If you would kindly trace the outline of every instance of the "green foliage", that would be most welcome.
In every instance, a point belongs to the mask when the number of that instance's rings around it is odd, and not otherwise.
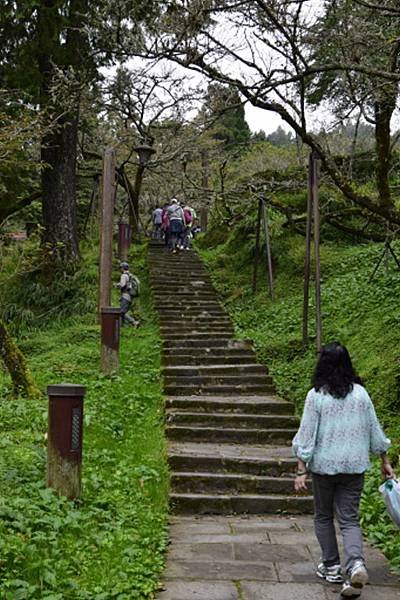
[[[62,320],[71,315],[92,313],[96,310],[98,270],[97,264],[97,248],[92,240],[88,240],[83,246],[83,251],[87,259],[80,264],[78,269],[69,271],[53,267],[52,254],[56,249],[40,245],[38,237],[34,236],[22,245],[10,246],[3,251],[2,264],[3,268],[0,274],[0,312],[5,321],[11,324],[12,329],[16,331],[23,327],[36,327]]]
[[[245,119],[245,113],[243,105],[239,95],[235,88],[214,83],[209,85],[204,109],[209,117],[217,120],[213,130],[213,138],[223,141],[226,148],[233,148],[239,144],[245,144],[249,142],[251,137],[250,129]]]
[[[272,246],[275,277],[275,302],[270,300],[266,283],[265,253],[259,265],[259,290],[254,297],[251,292],[255,211],[236,227],[228,231],[214,225],[201,243],[200,251],[210,268],[215,284],[223,296],[239,337],[253,340],[259,359],[267,365],[281,396],[293,401],[300,415],[316,361],[313,283],[311,288],[310,311],[310,344],[305,350],[302,346],[302,323],[304,240],[299,236],[292,235],[277,225],[272,228]],[[339,340],[348,347],[355,365],[372,396],[380,418],[393,444],[392,457],[396,465],[400,449],[399,425],[400,395],[399,391],[400,373],[400,318],[398,308],[398,299],[400,295],[400,273],[395,270],[393,260],[387,274],[383,264],[372,283],[367,282],[383,249],[381,244],[352,244],[337,240],[324,243],[321,248],[323,337],[325,342]],[[379,477],[378,467],[374,467],[367,480],[362,506],[363,524],[366,533],[384,550],[394,567],[400,568],[400,541],[384,510],[378,491]],[[400,257],[400,244],[395,242],[394,247]]]
[[[56,321],[45,329],[32,331],[20,330],[20,346],[28,357],[33,374],[42,391],[49,384],[66,382],[84,384],[87,390],[84,405],[83,495],[80,502],[75,503],[59,497],[45,487],[47,411],[46,400],[9,399],[10,381],[0,371],[0,387],[3,400],[0,404],[0,420],[2,428],[0,462],[0,597],[6,600],[79,600],[140,599],[153,598],[164,559],[168,494],[168,474],[163,428],[163,404],[160,381],[160,339],[154,319],[148,285],[143,270],[143,248],[131,259],[141,279],[140,317],[142,324],[140,330],[122,328],[120,372],[108,378],[99,372],[100,337],[94,313],[82,314]],[[91,293],[90,286],[81,288],[81,293]]]

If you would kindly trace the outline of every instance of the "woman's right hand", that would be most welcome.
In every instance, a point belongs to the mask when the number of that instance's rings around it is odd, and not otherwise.
[[[307,474],[303,474],[305,475],[295,476],[294,487],[296,492],[300,492],[307,491],[307,483],[306,485]]]

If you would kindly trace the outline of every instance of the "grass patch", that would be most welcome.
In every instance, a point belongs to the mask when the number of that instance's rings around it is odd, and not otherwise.
[[[107,377],[99,373],[100,336],[93,314],[59,319],[44,329],[20,329],[20,346],[26,354],[35,379],[43,391],[50,384],[66,382],[83,384],[87,389],[84,408],[83,491],[81,502],[75,503],[59,497],[45,487],[47,400],[31,401],[23,398],[13,399],[9,396],[10,383],[6,374],[0,372],[0,419],[3,434],[0,440],[0,597],[6,600],[70,600],[148,599],[153,598],[164,562],[164,552],[167,542],[166,524],[168,507],[168,473],[164,433],[164,410],[160,378],[160,340],[144,269],[144,247],[135,249],[135,270],[141,279],[140,318],[143,326],[138,330],[122,328],[120,374]]]

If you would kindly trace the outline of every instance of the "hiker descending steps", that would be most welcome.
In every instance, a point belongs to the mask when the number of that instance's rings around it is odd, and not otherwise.
[[[129,264],[125,261],[120,263],[121,274],[120,281],[114,285],[121,291],[120,299],[121,317],[122,324],[126,323],[134,327],[139,327],[139,322],[127,313],[131,310],[134,299],[139,296],[139,288],[140,286],[139,279],[129,271]]]

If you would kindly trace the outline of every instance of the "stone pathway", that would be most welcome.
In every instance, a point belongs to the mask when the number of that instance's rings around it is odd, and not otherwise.
[[[281,517],[277,516],[203,516],[199,517],[176,517],[172,519],[170,531],[171,543],[163,585],[164,589],[158,596],[159,600],[339,600],[341,587],[321,581],[314,575],[314,567],[319,558],[319,548],[314,535],[312,517],[308,516]],[[400,586],[398,578],[390,574],[387,563],[381,553],[367,544],[365,552],[370,575],[370,584],[363,589],[362,600],[400,600]]]
[[[313,572],[319,557],[319,550],[313,531],[312,518],[305,514],[312,512],[312,497],[308,495],[295,496],[293,488],[294,459],[291,454],[290,443],[298,425],[293,405],[275,396],[273,383],[265,367],[259,364],[250,343],[234,339],[233,327],[216,294],[207,272],[195,253],[168,254],[160,243],[150,243],[148,260],[155,304],[160,316],[161,334],[163,338],[163,370],[167,420],[166,432],[169,440],[168,458],[171,469],[171,508],[178,515],[171,520],[171,543],[164,580],[165,591],[160,592],[158,600],[326,600],[338,597],[340,588],[318,580]],[[387,564],[380,553],[368,546],[366,554],[372,582],[363,592],[364,600],[400,600],[400,587],[397,578],[389,574]]]

